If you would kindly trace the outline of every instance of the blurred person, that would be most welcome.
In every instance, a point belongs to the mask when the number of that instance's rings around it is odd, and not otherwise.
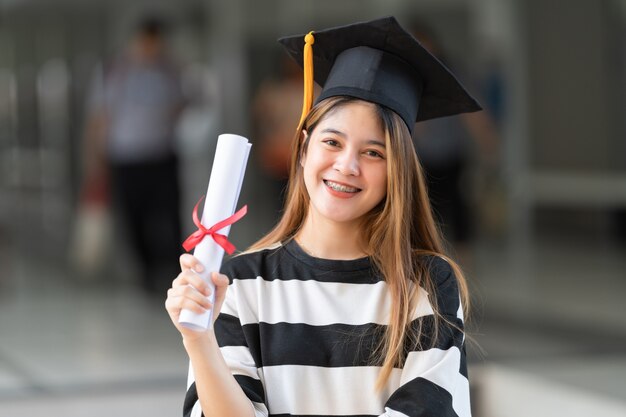
[[[180,334],[191,363],[190,379],[183,416],[247,416],[290,415],[471,416],[465,353],[464,318],[468,304],[466,283],[460,268],[444,252],[427,197],[423,175],[410,137],[416,121],[480,110],[480,106],[434,58],[391,17],[280,39],[290,55],[304,66],[305,91],[301,117],[291,154],[289,186],[284,213],[276,227],[247,251],[230,259],[211,279],[217,288],[214,306],[207,301],[211,290],[197,273],[204,267],[190,253],[180,256],[181,272],[172,283],[165,306]],[[201,313],[214,307],[215,324],[205,331],[195,331],[181,326],[178,321],[182,308]],[[313,108],[313,78],[324,87]]]
[[[168,287],[173,273],[177,270],[177,259],[180,254],[181,230],[179,208],[180,199],[178,161],[174,144],[174,128],[184,104],[178,68],[166,51],[166,23],[155,17],[147,17],[140,21],[127,49],[104,68],[99,86],[94,87],[90,100],[90,111],[86,132],[86,185],[106,181],[110,184],[114,207],[119,210],[126,232],[141,267],[141,284],[146,291],[159,294]]]
[[[486,163],[490,171],[495,166],[499,140],[495,124],[489,115],[485,111],[476,113],[470,113],[430,120],[415,126],[413,137],[418,157],[425,171],[431,205],[445,237],[452,245],[456,255],[462,264],[470,263],[469,245],[475,233],[476,218],[472,203],[472,186],[469,175],[474,149],[473,145],[477,145],[479,153],[479,160]],[[430,29],[422,23],[414,22],[411,26],[411,32],[426,49],[446,65],[447,60],[440,44]]]

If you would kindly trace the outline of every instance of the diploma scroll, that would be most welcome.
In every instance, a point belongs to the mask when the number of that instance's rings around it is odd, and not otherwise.
[[[241,189],[251,145],[245,137],[231,134],[223,134],[218,137],[217,146],[205,200],[201,223],[204,227],[209,228],[234,214]],[[224,253],[224,249],[210,236],[206,236],[197,245],[194,250],[194,255],[204,267],[203,271],[199,274],[211,288],[210,301],[213,305],[215,298],[215,289],[211,277],[211,273],[220,269]],[[182,326],[199,331],[204,331],[212,326],[213,318],[213,308],[203,314],[198,314],[189,310],[182,310],[178,321]],[[226,226],[218,232],[227,237],[231,226]]]

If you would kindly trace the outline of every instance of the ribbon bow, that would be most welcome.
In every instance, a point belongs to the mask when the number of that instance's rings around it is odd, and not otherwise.
[[[206,235],[210,235],[219,246],[220,246],[230,255],[236,250],[235,246],[229,242],[226,236],[217,232],[227,226],[231,225],[239,220],[247,214],[247,205],[242,208],[231,216],[217,223],[208,229],[203,226],[200,221],[197,214],[198,207],[204,196],[202,196],[194,208],[192,216],[194,224],[199,228],[185,240],[182,245],[186,251],[190,251],[198,245]]]

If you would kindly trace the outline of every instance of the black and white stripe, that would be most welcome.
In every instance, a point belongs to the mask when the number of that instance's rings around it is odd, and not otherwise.
[[[422,337],[417,344],[406,346],[407,355],[404,365],[394,369],[383,391],[375,392],[374,387],[380,368],[371,354],[384,333],[388,319],[390,300],[386,284],[377,274],[367,258],[351,261],[335,261],[311,258],[292,241],[283,246],[237,257],[224,265],[223,272],[231,278],[231,285],[215,328],[222,353],[237,381],[253,404],[258,416],[379,416],[398,417],[431,416],[470,416],[469,386],[466,371],[462,312],[455,278],[449,265],[441,259],[432,257],[425,259],[437,285],[436,294],[430,295],[420,288],[418,306],[413,315],[413,326],[422,329]],[[185,405],[185,415],[196,417],[201,413],[191,374]],[[430,300],[436,296],[439,309],[452,324],[440,326],[438,340],[432,340],[434,318]]]

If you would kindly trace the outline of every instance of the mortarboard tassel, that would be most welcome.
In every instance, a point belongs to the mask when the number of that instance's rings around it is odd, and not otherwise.
[[[304,71],[304,91],[302,113],[299,124],[300,126],[308,114],[312,106],[314,85],[313,70],[313,59],[312,46],[314,42],[313,30],[305,36],[304,57],[303,56],[304,61],[303,65]]]

